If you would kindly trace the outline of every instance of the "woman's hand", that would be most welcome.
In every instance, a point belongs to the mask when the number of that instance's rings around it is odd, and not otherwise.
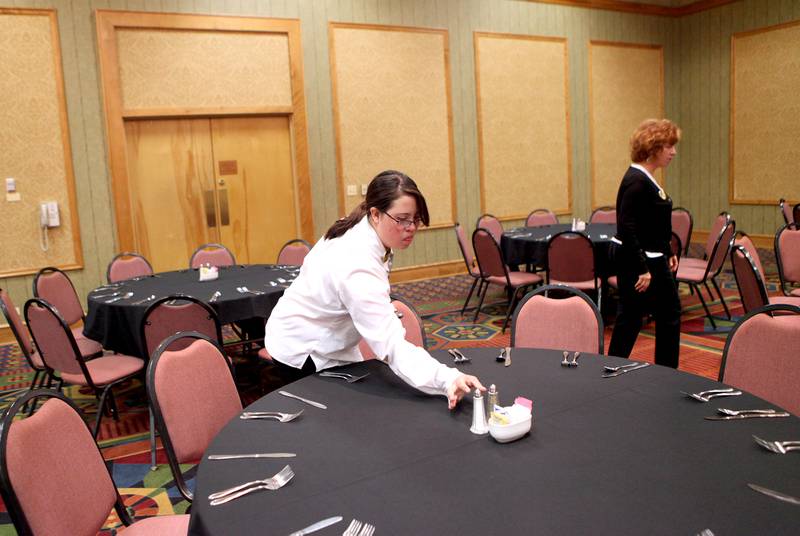
[[[464,395],[473,389],[476,388],[482,391],[486,391],[486,389],[480,382],[477,377],[471,375],[461,374],[450,385],[447,390],[448,406],[450,410],[454,409],[457,404]]]
[[[651,280],[651,274],[648,272],[640,275],[634,287],[637,292],[645,292],[648,288],[650,284]]]
[[[668,263],[669,270],[672,272],[676,272],[678,268],[679,263],[678,258],[675,254],[669,258]]]

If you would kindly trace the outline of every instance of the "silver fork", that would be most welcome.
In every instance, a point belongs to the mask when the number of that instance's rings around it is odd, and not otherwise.
[[[342,536],[357,536],[362,526],[362,522],[357,520],[358,519],[353,519],[347,529],[343,532]]]
[[[249,287],[243,286],[241,287],[237,287],[237,291],[241,293],[248,293],[256,295],[260,295],[265,293],[264,292],[258,291],[254,291],[247,288]]]
[[[131,304],[133,305],[138,305],[146,303],[152,301],[156,299],[156,295],[151,295],[147,297],[136,301]]]
[[[360,376],[356,376],[348,373],[328,371],[323,371],[319,373],[319,376],[324,377],[338,378],[346,380],[349,383],[353,383],[367,377],[369,373],[364,374]]]
[[[359,536],[371,536],[373,535],[375,531],[375,527],[372,525],[368,523],[364,523],[364,524],[361,530],[358,535]]]
[[[698,394],[681,391],[681,393],[702,402],[709,402],[711,398],[729,396],[738,396],[742,394],[742,391],[718,392],[709,394],[705,396]]]
[[[256,419],[274,419],[283,423],[292,421],[301,415],[305,410],[301,410],[295,413],[267,412],[243,412],[239,419],[247,420]]]
[[[761,410],[757,409],[749,410],[733,410],[725,408],[717,408],[719,413],[734,416],[746,414],[769,414],[777,412],[773,409],[767,409]]]
[[[639,365],[641,363],[630,363],[632,364],[628,364],[620,366],[614,367],[608,366],[604,366],[604,370],[608,371],[609,372],[616,372],[620,370],[625,370],[623,369],[634,367]],[[569,352],[565,352],[566,355]],[[565,354],[565,358],[566,360],[566,356]]]
[[[277,490],[282,487],[292,479],[295,474],[288,464],[282,470],[272,477],[267,479],[251,481],[219,492],[213,493],[209,497],[211,506],[220,505],[248,494],[261,489]]]
[[[757,436],[753,435],[753,439],[760,445],[770,451],[777,453],[784,454],[791,451],[800,450],[800,441],[767,441]]]

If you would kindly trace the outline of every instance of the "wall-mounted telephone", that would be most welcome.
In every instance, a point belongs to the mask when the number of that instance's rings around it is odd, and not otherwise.
[[[54,201],[50,202],[42,203],[40,205],[40,222],[41,236],[40,245],[43,251],[47,251],[49,247],[47,229],[60,226],[60,218],[58,204]]]

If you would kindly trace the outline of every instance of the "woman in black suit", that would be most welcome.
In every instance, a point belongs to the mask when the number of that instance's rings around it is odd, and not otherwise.
[[[616,200],[617,234],[612,241],[618,279],[619,297],[618,313],[609,348],[609,355],[628,357],[641,329],[643,316],[648,312],[654,313],[656,325],[656,338],[655,363],[677,369],[679,361],[680,331],[680,301],[673,273],[677,268],[678,258],[672,255],[670,245],[672,200],[652,176],[656,169],[667,167],[676,154],[675,146],[680,138],[681,130],[668,119],[657,120],[651,119],[643,122],[635,131],[631,139],[631,158],[633,162],[622,179]]]

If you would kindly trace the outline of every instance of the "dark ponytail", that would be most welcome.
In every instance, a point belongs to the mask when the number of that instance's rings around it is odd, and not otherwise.
[[[328,230],[325,235],[325,239],[331,239],[340,237],[347,231],[358,223],[373,207],[382,212],[388,210],[394,201],[404,195],[409,195],[415,199],[417,207],[418,216],[424,225],[429,225],[429,215],[426,202],[422,194],[413,180],[403,173],[392,170],[382,172],[373,178],[368,187],[365,200],[361,203],[347,216],[336,221]]]

